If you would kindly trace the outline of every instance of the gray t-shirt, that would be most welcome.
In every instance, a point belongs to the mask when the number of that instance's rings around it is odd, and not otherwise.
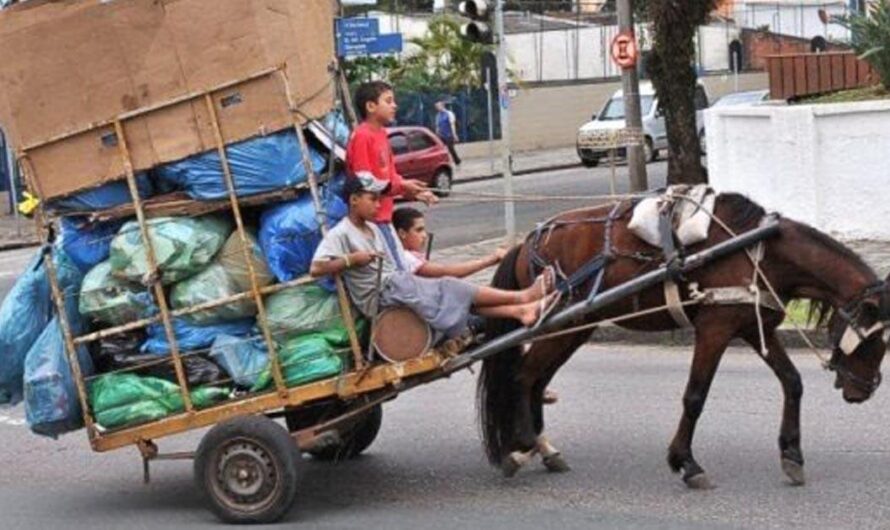
[[[341,220],[322,240],[313,257],[313,261],[323,261],[339,258],[354,252],[371,252],[386,256],[382,261],[381,286],[385,285],[389,279],[396,271],[396,267],[388,253],[385,242],[379,228],[373,223],[365,223],[371,233],[366,233],[354,225],[348,217]],[[376,291],[379,260],[374,260],[368,266],[347,268],[342,274],[347,289],[353,302],[365,316],[374,316],[377,311],[378,296]],[[412,273],[415,268],[412,264],[417,260],[407,256],[399,244],[399,250],[404,257],[402,263],[408,263]]]

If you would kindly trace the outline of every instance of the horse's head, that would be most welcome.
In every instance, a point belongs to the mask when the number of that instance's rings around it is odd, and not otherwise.
[[[887,340],[885,333],[890,322],[890,297],[886,280],[867,288],[854,299],[842,308],[835,311],[829,323],[829,334],[833,348],[829,369],[836,372],[835,388],[842,389],[844,399],[851,403],[860,403],[868,400],[880,384],[882,379],[880,366],[886,350]]]

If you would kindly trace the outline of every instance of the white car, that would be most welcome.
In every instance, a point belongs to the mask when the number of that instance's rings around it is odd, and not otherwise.
[[[604,132],[625,129],[625,117],[623,97],[623,91],[618,89],[606,103],[600,112],[592,117],[592,121],[585,123],[579,130],[577,136],[577,151],[582,163],[588,167],[595,167],[602,158],[608,157],[608,149],[602,148],[600,141]],[[644,139],[644,157],[647,162],[656,160],[660,151],[668,148],[667,136],[664,115],[659,105],[657,95],[650,81],[642,81],[639,88]],[[696,86],[695,101],[697,130],[703,138],[703,111],[709,104],[707,92],[703,84],[699,81]],[[624,147],[617,150],[617,156],[624,157],[626,153]]]

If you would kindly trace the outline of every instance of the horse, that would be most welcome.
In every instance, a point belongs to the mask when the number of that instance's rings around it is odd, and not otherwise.
[[[764,291],[768,282],[784,305],[791,299],[811,299],[814,319],[828,324],[834,350],[828,368],[837,372],[836,383],[847,403],[865,402],[881,384],[880,365],[887,346],[882,332],[890,315],[886,285],[858,255],[816,228],[771,213],[779,225],[778,234],[759,243],[759,258],[748,249],[717,260],[676,278],[681,300],[688,300],[695,290],[750,286]],[[509,477],[539,452],[548,471],[559,472],[570,470],[565,458],[544,434],[543,391],[562,365],[591,336],[592,328],[583,325],[634,313],[618,325],[637,331],[665,331],[681,327],[669,311],[656,309],[666,304],[666,290],[661,286],[647,289],[583,318],[563,334],[509,349],[484,360],[477,384],[477,402],[484,449],[490,463]],[[784,404],[779,439],[780,465],[794,486],[805,482],[803,453],[801,449],[800,406],[804,384],[775,331],[785,316],[779,304],[769,307],[753,303],[692,305],[682,307],[695,334],[694,354],[682,402],[683,411],[667,455],[668,466],[693,490],[712,487],[703,467],[693,458],[692,445],[694,431],[722,356],[731,340],[739,337],[757,351],[782,385]],[[494,274],[492,285],[507,290],[529,286],[543,266],[555,266],[569,278],[580,279],[566,294],[566,304],[583,300],[594,290],[611,288],[664,264],[666,253],[643,241],[627,228],[637,198],[618,203],[569,211],[551,218],[522,243],[510,250]],[[690,253],[700,251],[760,225],[768,217],[764,208],[739,193],[717,194],[706,239],[683,250]],[[502,320],[488,320],[485,339],[491,340],[517,328],[515,324]],[[754,283],[756,266],[765,278]],[[600,268],[589,267],[600,258]]]

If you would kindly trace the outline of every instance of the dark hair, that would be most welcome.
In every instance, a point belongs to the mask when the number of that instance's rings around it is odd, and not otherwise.
[[[423,213],[414,208],[408,207],[404,207],[394,211],[392,219],[392,224],[396,230],[403,230],[407,231],[411,229],[416,219],[419,219],[424,217]]]
[[[388,91],[392,91],[393,87],[388,83],[380,80],[363,83],[357,88],[355,95],[355,103],[358,113],[362,120],[367,119],[367,104],[372,102],[376,103],[383,94]]]

